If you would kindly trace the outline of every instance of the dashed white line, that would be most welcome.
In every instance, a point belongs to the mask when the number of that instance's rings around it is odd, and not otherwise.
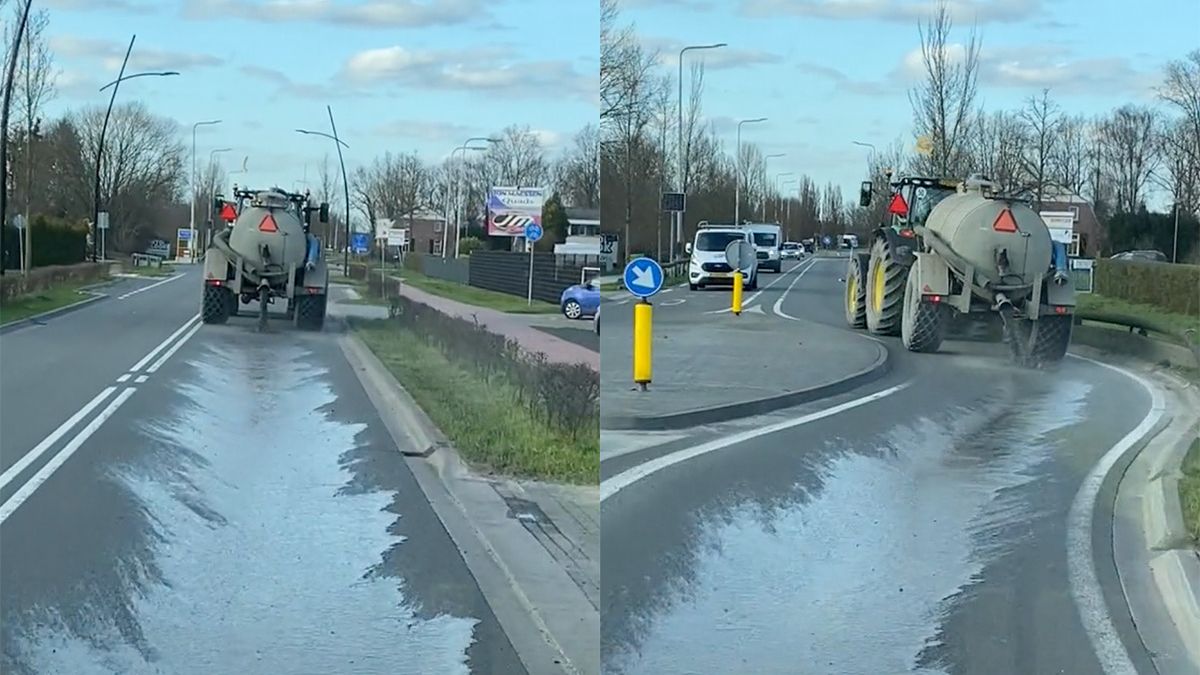
[[[2,523],[23,503],[97,431],[137,390],[130,386],[123,391],[98,415],[86,426],[61,450],[11,496],[0,508],[0,523]],[[111,386],[106,392],[111,391]]]
[[[145,371],[148,373],[154,373],[197,332],[198,332],[202,325],[198,323],[180,339],[168,350],[152,365]]]
[[[148,380],[148,376],[144,375],[141,375],[136,378],[136,383],[144,383]]]
[[[111,386],[105,389],[58,427],[48,436],[0,475],[0,489],[6,487],[15,477],[36,460],[85,417],[89,414],[115,391],[117,387]]]
[[[655,473],[674,465],[708,453],[764,436],[822,419],[881,399],[896,393],[908,387],[910,383],[902,383],[881,391],[794,419],[787,420],[766,426],[741,432],[722,438],[670,453],[645,462],[603,481],[601,485],[601,501],[608,499],[623,489]]]
[[[122,375],[117,378],[117,382],[123,383],[129,380],[131,376],[131,374],[127,373]]]
[[[200,315],[196,314],[175,331],[158,345],[151,352],[147,354],[133,366],[129,370],[133,372],[139,371],[174,340],[194,323],[200,319]]]
[[[117,300],[122,300],[132,296],[152,289],[175,280],[183,277],[183,274],[177,274],[144,287],[124,294],[118,297]]]

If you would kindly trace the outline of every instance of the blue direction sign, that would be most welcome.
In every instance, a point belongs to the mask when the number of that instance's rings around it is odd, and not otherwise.
[[[367,252],[369,250],[370,240],[370,233],[357,232],[352,234],[351,241],[351,247],[354,252],[359,254]]]
[[[524,229],[524,237],[530,242],[536,242],[542,238],[543,230],[539,224],[535,223],[528,223]]]
[[[830,247],[833,241],[832,237],[828,235],[822,236],[822,242],[825,247]]]
[[[623,276],[625,288],[633,295],[640,298],[647,298],[657,293],[661,290],[664,280],[664,275],[661,266],[654,260],[650,258],[639,258],[630,261],[625,267]]]

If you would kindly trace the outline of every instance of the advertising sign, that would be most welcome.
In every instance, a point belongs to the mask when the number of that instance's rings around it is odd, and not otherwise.
[[[489,191],[487,207],[489,212],[487,228],[490,236],[524,237],[526,225],[534,224],[541,227],[542,208],[547,196],[547,188],[492,187]]]

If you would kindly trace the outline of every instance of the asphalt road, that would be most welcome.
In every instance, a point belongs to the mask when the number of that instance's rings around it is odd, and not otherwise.
[[[602,438],[602,655],[607,673],[863,673],[1062,673],[1104,673],[1096,648],[1071,591],[1099,600],[1086,625],[1093,627],[1117,588],[1110,560],[1079,544],[1080,516],[1072,508],[1092,465],[1146,416],[1152,401],[1120,374],[1078,359],[1068,359],[1057,373],[1014,371],[1007,366],[1001,344],[948,341],[940,354],[908,354],[895,339],[885,339],[894,363],[888,376],[854,392],[792,410],[691,432],[651,447]],[[786,330],[793,317],[842,326],[841,260],[807,263],[812,269],[766,289],[754,300]],[[713,311],[729,294],[680,291],[664,296],[683,299],[665,311]],[[1110,617],[1135,664],[1147,663],[1121,615]],[[1094,561],[1099,587],[1080,585],[1080,561]]]
[[[125,279],[108,290],[111,297],[84,309],[0,336],[0,461],[5,471],[0,489],[0,636],[3,640],[0,672],[17,674],[68,673],[521,673],[525,671],[464,562],[418,485],[336,343],[336,324],[320,334],[297,332],[281,320],[272,334],[257,334],[249,317],[221,326],[198,325],[199,269],[190,269],[185,277],[123,297],[153,282]],[[61,434],[55,429],[110,386],[107,396]]]

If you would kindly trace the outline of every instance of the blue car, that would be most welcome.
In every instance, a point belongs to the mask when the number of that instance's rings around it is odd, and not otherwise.
[[[589,282],[570,286],[564,290],[561,297],[560,306],[565,317],[574,320],[592,316],[596,314],[600,305],[600,291],[598,285]]]

